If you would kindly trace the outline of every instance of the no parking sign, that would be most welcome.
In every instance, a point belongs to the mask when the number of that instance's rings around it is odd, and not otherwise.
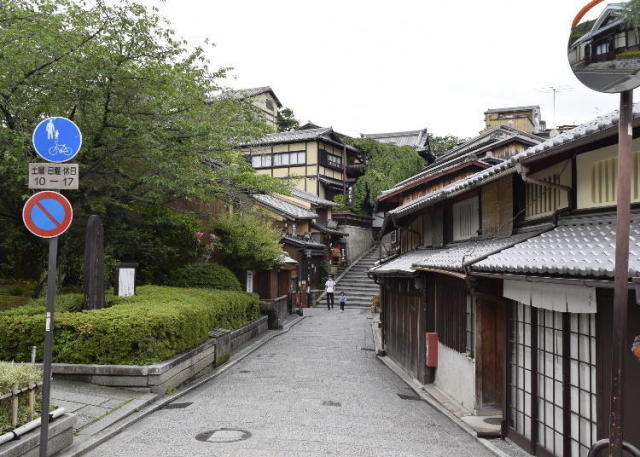
[[[73,210],[71,204],[62,194],[50,191],[45,191],[34,194],[25,204],[22,213],[24,224],[28,230],[35,235],[44,238],[50,238],[58,236],[65,232],[69,227],[73,218]]]

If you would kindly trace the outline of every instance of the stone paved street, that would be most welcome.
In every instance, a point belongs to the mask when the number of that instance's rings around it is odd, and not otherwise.
[[[347,309],[344,313],[319,308],[305,311],[306,318],[289,332],[271,341],[219,377],[179,399],[171,407],[157,411],[89,453],[93,457],[105,456],[148,457],[171,456],[262,457],[361,456],[408,457],[415,456],[480,457],[493,455],[457,426],[416,396],[404,383],[374,356],[370,315],[367,309]]]

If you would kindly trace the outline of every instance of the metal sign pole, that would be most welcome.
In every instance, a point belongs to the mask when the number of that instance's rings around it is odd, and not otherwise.
[[[39,457],[47,457],[48,441],[50,395],[51,373],[53,340],[54,312],[54,307],[57,283],[57,273],[56,269],[57,261],[58,236],[49,239],[48,277],[47,298],[44,350],[43,367],[43,379],[41,415],[41,427],[39,453]]]
[[[609,457],[623,457],[623,416],[624,356],[626,349],[628,295],[629,265],[630,200],[630,183],[632,164],[632,144],[633,94],[632,90],[620,93],[619,139],[618,160],[617,211],[614,287],[613,317],[611,403],[609,438],[610,443]]]

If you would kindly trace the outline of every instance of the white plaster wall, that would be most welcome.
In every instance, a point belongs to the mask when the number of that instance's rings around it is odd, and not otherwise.
[[[347,242],[347,256],[348,262],[353,262],[361,255],[373,246],[374,242],[373,233],[371,229],[362,227],[346,225],[341,225],[337,228],[341,231],[348,233]]]
[[[476,399],[475,370],[475,360],[441,343],[438,346],[438,365],[435,378],[435,385],[441,390],[466,409],[472,412],[475,410]]]

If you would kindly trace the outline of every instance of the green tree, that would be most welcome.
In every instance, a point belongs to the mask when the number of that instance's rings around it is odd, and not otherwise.
[[[157,262],[148,255],[149,266],[170,264],[186,258],[187,234],[195,224],[168,210],[159,210],[175,202],[210,201],[228,197],[234,190],[271,191],[281,189],[282,183],[264,176],[257,177],[236,145],[263,136],[269,129],[256,115],[254,108],[234,98],[217,96],[227,69],[211,69],[202,47],[191,48],[176,37],[156,11],[126,0],[109,7],[98,0],[95,7],[70,0],[13,0],[0,7],[0,151],[0,274],[38,276],[44,265],[44,243],[26,232],[21,222],[21,208],[27,196],[27,163],[37,161],[30,145],[31,132],[40,120],[49,116],[65,116],[75,121],[83,132],[83,148],[75,161],[80,163],[80,191],[67,192],[75,211],[74,225],[61,239],[60,260],[63,270],[81,264],[84,226],[89,213],[101,215],[105,226],[105,251],[119,256],[126,252],[142,255],[138,247],[158,243],[167,243],[152,252],[164,258]],[[158,236],[163,227],[176,227],[177,223],[182,229],[170,231],[172,236]],[[223,167],[203,165],[208,158],[227,165]],[[165,273],[149,272],[147,280],[159,280]],[[79,277],[76,270],[69,277]]]
[[[431,150],[432,154],[437,157],[442,155],[447,152],[453,148],[457,145],[465,141],[465,139],[451,135],[440,136],[436,136],[429,134],[429,143]]]
[[[350,144],[358,148],[364,155],[366,164],[364,174],[358,178],[355,188],[354,207],[366,213],[370,214],[375,206],[377,198],[381,192],[392,187],[397,183],[421,171],[425,167],[425,162],[415,150],[408,146],[400,147],[394,144],[382,143],[372,139],[364,138],[352,138],[345,140]]]
[[[242,213],[218,217],[213,223],[213,230],[219,238],[216,249],[216,258],[220,259],[222,263],[232,270],[238,272],[249,269],[268,270],[278,265],[282,250],[280,245],[281,233],[272,227],[270,221],[260,214]]]
[[[640,0],[629,0],[624,6],[624,17],[627,22],[636,30],[640,30]]]
[[[279,132],[287,131],[292,130],[299,128],[299,121],[295,117],[294,111],[289,108],[284,108],[278,112],[277,117],[277,128]]]

